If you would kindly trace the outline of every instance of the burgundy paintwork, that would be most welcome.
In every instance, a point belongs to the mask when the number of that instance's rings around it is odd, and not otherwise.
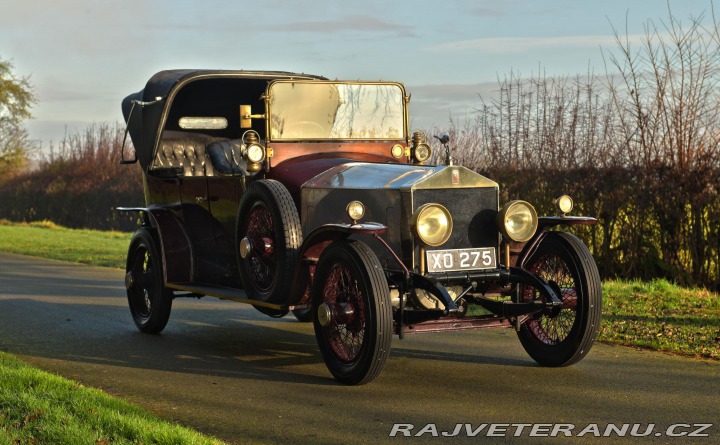
[[[277,143],[273,145],[275,154],[272,160],[273,166],[267,175],[267,179],[275,179],[283,183],[290,192],[299,210],[300,208],[300,189],[303,184],[314,177],[336,166],[350,162],[401,163],[406,163],[404,157],[400,160],[388,155],[393,144],[383,143],[349,143]],[[298,157],[291,157],[294,153]]]

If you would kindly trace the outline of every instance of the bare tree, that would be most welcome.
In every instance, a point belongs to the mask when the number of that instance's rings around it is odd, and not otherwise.
[[[586,239],[604,275],[642,278],[665,277],[681,283],[720,288],[720,201],[720,27],[713,13],[711,26],[703,26],[704,17],[691,19],[685,27],[669,10],[668,18],[658,26],[650,20],[639,44],[615,31],[617,49],[606,54],[606,76],[547,77],[539,74],[525,78],[514,73],[498,80],[498,95],[490,100],[480,99],[475,120],[461,125],[451,120],[449,129],[456,161],[501,182],[501,200],[521,198],[532,201],[541,213],[553,213],[552,198],[568,192],[576,199],[578,212],[598,216],[599,225],[575,229]]]
[[[647,226],[656,232],[660,263],[668,268],[679,282],[690,283],[718,281],[718,228],[706,218],[717,213],[718,173],[720,158],[720,30],[713,10],[711,27],[702,26],[703,16],[690,18],[687,27],[668,10],[668,18],[658,25],[653,20],[646,23],[644,36],[637,49],[633,48],[629,39],[615,30],[617,52],[608,56],[609,65],[621,74],[619,84],[608,84],[617,118],[615,131],[625,147],[627,165],[643,170],[642,189],[639,193],[647,204],[645,211]]]

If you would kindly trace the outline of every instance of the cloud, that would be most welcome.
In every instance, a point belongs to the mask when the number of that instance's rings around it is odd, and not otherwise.
[[[481,105],[481,97],[487,101],[496,97],[499,89],[498,82],[490,82],[474,83],[407,85],[408,91],[413,95],[410,104],[410,112],[411,126],[421,128],[446,127],[451,119],[457,122],[474,119],[476,111]]]
[[[551,37],[507,37],[472,39],[445,43],[428,47],[427,51],[433,52],[462,51],[476,51],[496,54],[519,53],[528,52],[544,48],[571,48],[609,46],[617,45],[614,35],[596,35],[594,36],[573,36]],[[645,38],[645,35],[628,35],[629,42],[638,42]],[[623,36],[623,41],[627,38]]]
[[[329,34],[351,31],[388,33],[403,37],[415,37],[414,26],[395,24],[366,15],[349,15],[335,20],[293,22],[271,27],[269,29],[282,32],[299,32]]]
[[[506,13],[493,9],[486,8],[480,7],[469,9],[469,13],[476,16],[483,17],[497,17],[501,16],[506,15]]]
[[[488,82],[465,84],[440,84],[426,85],[408,86],[408,90],[413,94],[413,101],[430,101],[453,102],[478,102],[478,97],[494,96],[499,89],[498,83],[494,81]]]

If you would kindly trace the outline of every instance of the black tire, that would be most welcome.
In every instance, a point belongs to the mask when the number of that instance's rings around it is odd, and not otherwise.
[[[389,355],[392,337],[392,312],[387,281],[380,262],[367,245],[358,241],[338,241],[329,246],[320,257],[313,280],[312,295],[314,328],[320,351],[328,369],[337,381],[345,384],[354,385],[369,383],[380,374]],[[346,310],[342,316],[331,317],[326,327],[319,324],[318,309],[324,304],[336,311],[341,303],[353,309],[349,316]]]
[[[602,300],[601,282],[596,264],[586,246],[574,235],[563,232],[549,232],[541,242],[537,249],[525,263],[524,268],[540,276],[552,286],[561,291],[563,306],[558,314],[541,313],[530,318],[523,323],[518,333],[519,338],[527,353],[541,365],[555,367],[571,365],[582,359],[591,349],[601,322]],[[520,289],[522,299],[526,301],[541,298],[535,289],[522,285]]]
[[[236,245],[239,273],[248,296],[253,299],[281,304],[287,301],[298,256],[298,250],[302,243],[302,229],[298,212],[288,190],[280,183],[274,180],[260,180],[250,184],[240,202],[237,221]],[[240,254],[240,242],[245,237],[257,240],[266,239],[272,241],[269,253],[267,248],[253,248],[244,260]],[[261,241],[254,246],[265,244]]]
[[[298,321],[301,322],[305,323],[310,322],[313,320],[313,312],[311,308],[306,308],[308,309],[297,309],[292,311],[293,314]]]
[[[145,333],[158,333],[162,331],[168,322],[171,310],[173,295],[171,291],[165,287],[163,273],[163,262],[159,252],[157,239],[153,232],[145,228],[141,228],[134,235],[131,241],[128,253],[126,267],[126,284],[129,307],[134,321],[138,328]]]

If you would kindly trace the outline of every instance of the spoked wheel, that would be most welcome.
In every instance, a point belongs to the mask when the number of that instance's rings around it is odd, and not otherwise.
[[[147,333],[157,333],[163,330],[167,323],[171,311],[172,299],[172,292],[164,287],[162,259],[159,254],[155,237],[148,229],[142,228],[136,232],[131,241],[127,259],[125,281],[129,305],[134,322],[141,331]]]
[[[297,210],[289,192],[282,184],[273,180],[260,180],[251,184],[244,195],[239,206],[237,229],[238,262],[239,272],[246,291],[250,298],[271,302],[286,302],[289,293],[299,248],[302,242],[302,231]]]
[[[332,244],[321,254],[313,281],[312,294],[315,333],[320,350],[327,367],[336,380],[349,385],[364,384],[374,380],[382,370],[390,352],[392,329],[392,316],[388,285],[381,264],[367,245],[358,241],[340,241]]]
[[[595,263],[586,246],[574,235],[563,232],[550,232],[543,239],[535,252],[525,263],[524,267],[547,281],[550,286],[559,291],[563,304],[558,313],[545,312],[532,316],[524,322],[518,334],[521,343],[531,357],[540,364],[546,366],[566,366],[579,361],[587,354],[593,343],[599,328],[601,317],[602,294],[599,274]],[[524,285],[520,287],[521,297],[525,302],[542,298],[539,292],[533,288]]]

